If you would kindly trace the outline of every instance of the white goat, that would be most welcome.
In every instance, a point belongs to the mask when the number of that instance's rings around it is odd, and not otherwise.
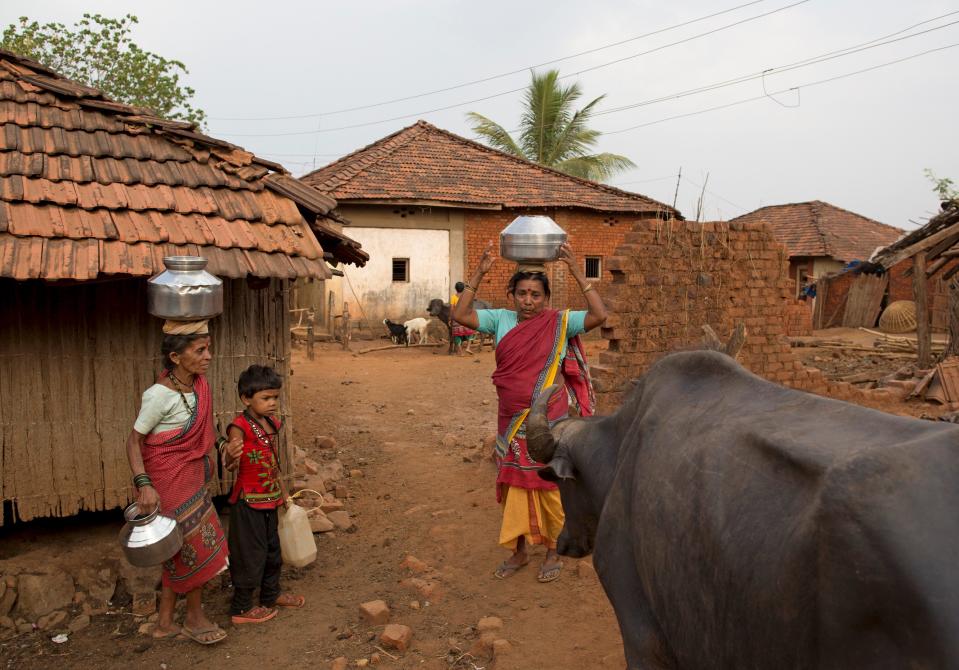
[[[412,337],[413,333],[417,333],[417,343],[423,344],[429,341],[427,330],[428,320],[422,317],[416,317],[404,323],[407,336],[407,340],[410,344],[414,344]]]

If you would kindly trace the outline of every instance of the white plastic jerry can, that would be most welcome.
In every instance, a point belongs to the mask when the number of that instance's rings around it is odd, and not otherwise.
[[[298,568],[303,567],[311,563],[316,559],[317,553],[316,542],[311,530],[307,512],[300,506],[293,504],[285,510],[281,508],[279,512],[278,531],[281,547],[282,561],[287,565]]]

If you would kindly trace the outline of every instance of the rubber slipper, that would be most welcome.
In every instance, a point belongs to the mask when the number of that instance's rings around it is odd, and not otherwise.
[[[557,580],[560,576],[562,568],[561,564],[547,569],[544,567],[541,568],[537,576],[537,581],[541,583],[548,583]]]
[[[227,637],[227,633],[214,623],[213,625],[206,627],[193,629],[183,626],[181,629],[182,634],[186,637],[201,645],[212,645],[220,642]],[[210,639],[203,638],[210,633],[215,633],[214,637]]]
[[[304,606],[305,602],[305,597],[301,595],[293,595],[284,593],[278,597],[274,604],[275,607],[292,608],[300,608]]]
[[[494,572],[494,576],[500,579],[505,579],[512,576],[521,568],[525,566],[530,562],[528,558],[520,564],[510,563],[508,560],[503,562]]]
[[[256,606],[241,614],[231,616],[232,623],[236,625],[262,623],[273,619],[277,614],[276,608],[268,608],[261,606]]]

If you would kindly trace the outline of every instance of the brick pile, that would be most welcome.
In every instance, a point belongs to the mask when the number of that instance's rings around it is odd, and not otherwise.
[[[703,223],[666,221],[637,223],[607,265],[613,280],[604,295],[611,314],[602,334],[609,342],[608,351],[602,352],[592,369],[600,413],[610,413],[620,404],[630,379],[640,377],[648,366],[669,352],[698,346],[702,341],[702,325],[710,325],[721,338],[727,338],[739,321],[743,321],[748,333],[739,360],[745,367],[768,380],[799,389],[868,404],[866,393],[847,384],[826,380],[818,369],[808,368],[794,355],[786,338],[786,308],[794,304],[784,248],[775,241],[765,224],[709,222]]]

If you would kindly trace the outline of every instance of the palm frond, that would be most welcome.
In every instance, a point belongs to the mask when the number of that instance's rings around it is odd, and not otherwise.
[[[567,174],[599,182],[604,182],[620,172],[636,167],[632,160],[624,156],[610,153],[595,154],[573,157],[557,163],[552,167]]]
[[[473,130],[488,146],[516,156],[525,157],[524,152],[512,137],[509,132],[497,123],[482,115],[475,112],[469,112],[467,116]]]

